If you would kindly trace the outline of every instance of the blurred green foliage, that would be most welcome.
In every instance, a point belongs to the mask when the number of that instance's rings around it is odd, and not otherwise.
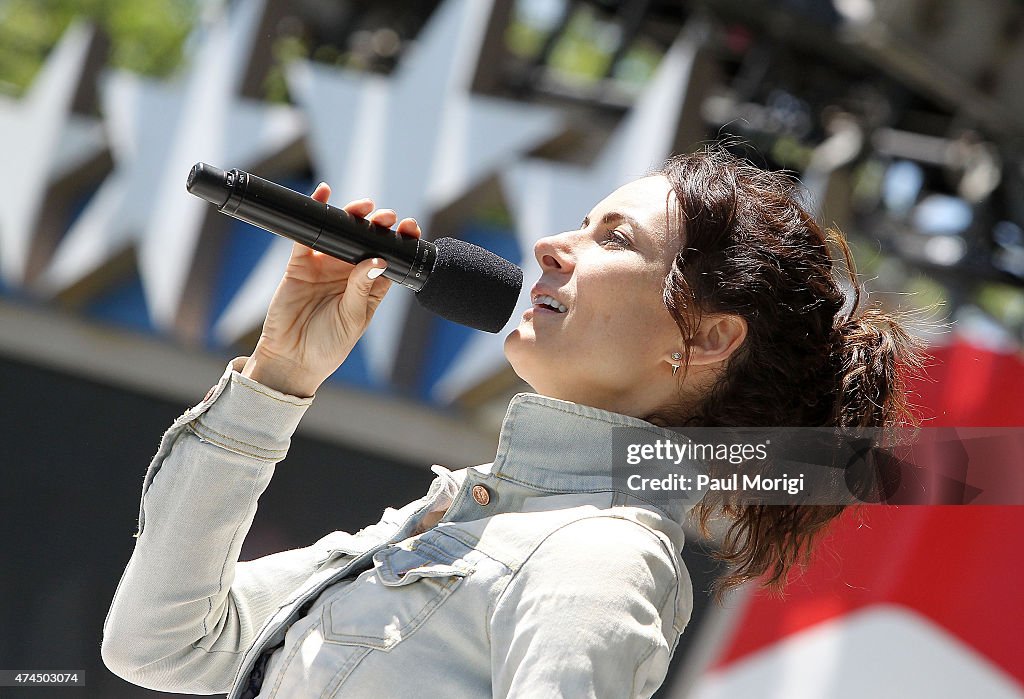
[[[979,306],[1000,323],[1009,328],[1020,328],[1024,322],[1024,295],[1020,288],[1000,283],[989,283],[981,286],[978,290],[976,300]]]
[[[598,22],[589,8],[582,8],[573,14],[565,32],[553,48],[550,58],[550,66],[569,78],[589,82],[600,79],[607,70],[614,47],[604,42],[599,43],[596,39],[604,34],[602,24]]]
[[[286,68],[292,61],[309,59],[310,53],[308,42],[301,37],[292,35],[286,35],[276,38],[273,42],[271,48],[272,55],[274,60],[265,77],[262,86],[262,97],[268,101],[278,103],[285,103],[289,101],[289,96],[285,74]]]
[[[545,32],[538,27],[522,21],[515,20],[509,23],[505,33],[505,44],[512,53],[523,58],[532,59],[540,53],[546,38]]]
[[[182,63],[184,42],[199,18],[198,0],[0,0],[0,92],[16,95],[21,93],[28,87],[49,52],[73,20],[82,19],[93,22],[105,31],[111,41],[109,65],[152,76],[166,76],[174,71]]]
[[[583,6],[573,12],[563,33],[551,49],[547,65],[567,80],[583,83],[593,83],[604,77],[621,39],[616,23],[602,19],[591,7]],[[633,43],[619,61],[613,74],[616,79],[639,87],[650,80],[664,52],[647,39],[641,38]],[[505,32],[505,43],[510,52],[524,59],[533,60],[540,54],[552,28],[532,24],[522,12],[517,11]]]

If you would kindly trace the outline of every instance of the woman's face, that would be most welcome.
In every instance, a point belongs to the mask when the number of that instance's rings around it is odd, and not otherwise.
[[[681,243],[668,234],[667,208],[671,191],[668,180],[660,175],[634,181],[613,192],[590,211],[579,229],[541,238],[533,249],[541,270],[540,279],[531,291],[532,307],[526,310],[519,325],[505,340],[505,354],[518,375],[541,394],[639,417],[671,402],[677,388],[669,360],[673,352],[682,350],[681,332],[662,301],[663,283]],[[553,297],[560,306],[556,311],[543,304],[545,295]]]

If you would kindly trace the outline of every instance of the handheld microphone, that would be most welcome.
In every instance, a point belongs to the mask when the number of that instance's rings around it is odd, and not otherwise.
[[[388,264],[382,275],[415,291],[417,300],[422,307],[446,319],[475,329],[496,333],[504,327],[515,308],[522,285],[523,271],[518,266],[479,246],[453,238],[441,238],[433,242],[403,235],[287,188],[238,169],[225,171],[204,163],[196,163],[189,174],[186,187],[190,193],[216,205],[221,212],[352,264],[373,257],[383,258]]]

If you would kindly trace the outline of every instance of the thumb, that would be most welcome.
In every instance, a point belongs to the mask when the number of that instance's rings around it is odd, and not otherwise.
[[[345,292],[342,296],[341,301],[340,312],[346,317],[357,323],[363,324],[367,322],[381,300],[384,293],[390,285],[388,280],[380,277],[387,265],[385,260],[377,257],[362,261],[355,266],[349,276]]]

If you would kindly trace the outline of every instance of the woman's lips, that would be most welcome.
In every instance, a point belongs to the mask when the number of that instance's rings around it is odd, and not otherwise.
[[[524,311],[523,316],[524,319],[542,315],[563,316],[567,314],[562,313],[544,306],[531,306]]]

